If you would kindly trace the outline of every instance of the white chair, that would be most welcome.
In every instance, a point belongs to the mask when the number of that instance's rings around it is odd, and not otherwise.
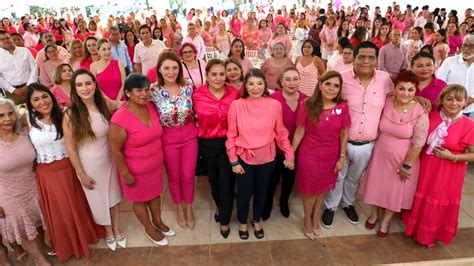
[[[258,57],[258,50],[246,50],[245,52],[245,56],[251,60],[257,59]]]

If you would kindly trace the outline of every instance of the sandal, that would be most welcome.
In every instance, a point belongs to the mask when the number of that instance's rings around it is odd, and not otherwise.
[[[15,258],[15,259],[18,263],[22,263],[26,261],[28,259],[28,255],[26,251],[24,252]]]
[[[239,231],[239,235],[240,239],[244,240],[248,240],[249,238],[249,232],[247,231],[243,231],[239,230],[238,233]]]

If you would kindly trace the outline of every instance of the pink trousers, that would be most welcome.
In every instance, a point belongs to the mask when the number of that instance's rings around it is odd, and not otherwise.
[[[174,203],[179,204],[183,203],[190,204],[193,202],[195,190],[195,172],[198,153],[197,128],[194,122],[190,122],[180,127],[163,127],[163,134],[162,139],[163,143],[164,163],[166,168],[168,180],[168,186]]]

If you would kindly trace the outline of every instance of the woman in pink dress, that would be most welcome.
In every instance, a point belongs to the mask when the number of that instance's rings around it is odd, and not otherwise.
[[[97,46],[98,53],[101,59],[91,64],[90,70],[96,77],[97,82],[99,87],[102,91],[106,97],[113,101],[121,101],[123,98],[123,86],[126,75],[125,69],[121,61],[112,59],[111,43],[106,39],[102,39],[98,41]]]
[[[42,254],[42,250],[45,246],[41,238],[44,233],[42,228],[44,224],[43,217],[40,207],[38,192],[33,165],[36,155],[34,148],[28,137],[27,131],[22,129],[19,114],[16,112],[14,103],[10,100],[4,98],[0,98],[0,155],[0,194],[0,238],[5,237],[7,241],[21,245],[33,258],[37,265],[51,265]],[[4,265],[2,260],[0,264]]]
[[[337,42],[337,32],[338,28],[336,25],[336,20],[334,16],[329,16],[327,19],[326,23],[319,35],[321,42],[321,49],[322,59],[327,61],[329,57],[329,56],[333,54],[335,50]]]
[[[377,222],[380,207],[385,209],[384,215],[377,233],[377,237],[382,239],[386,237],[389,231],[390,223],[395,212],[411,209],[418,179],[419,163],[418,157],[425,142],[428,129],[428,117],[424,112],[422,105],[414,99],[418,83],[416,73],[402,70],[395,80],[395,85],[392,97],[387,97],[379,127],[379,133],[372,158],[362,179],[359,192],[363,195],[364,203],[371,205],[371,214],[367,220],[365,225],[367,229],[373,229]]]
[[[249,50],[258,50],[259,46],[259,31],[255,25],[254,25],[253,21],[250,17],[246,22],[241,31],[242,40],[243,40],[245,47]]]
[[[319,236],[321,231],[319,223],[319,212],[326,192],[335,188],[338,173],[342,168],[345,162],[348,137],[348,128],[351,123],[348,104],[341,97],[342,78],[338,71],[328,71],[321,76],[314,94],[302,104],[298,111],[296,122],[296,129],[294,134],[292,146],[297,153],[297,167],[296,178],[299,191],[303,194],[304,220],[303,230],[306,236],[312,240]]]
[[[270,28],[267,25],[267,21],[265,20],[261,20],[258,25],[259,32],[259,36],[258,43],[260,48],[260,52],[262,55],[263,56],[266,49],[268,49],[269,42],[272,36],[272,32]]]
[[[450,48],[448,44],[448,38],[447,31],[444,29],[439,29],[435,34],[435,40],[432,46],[433,48],[433,55],[435,59],[436,68],[439,68],[444,60],[447,58],[450,50]]]
[[[234,38],[240,38],[241,29],[242,27],[242,23],[240,19],[238,18],[238,14],[237,12],[233,12],[231,19],[229,21],[229,26],[231,33]]]
[[[430,248],[434,247],[436,240],[440,240],[446,244],[450,244],[455,236],[457,231],[463,184],[468,162],[474,162],[474,121],[463,115],[462,110],[465,106],[468,95],[466,89],[461,85],[454,84],[447,87],[441,92],[439,99],[439,112],[430,112],[429,117],[430,123],[427,144],[421,155],[419,179],[412,210],[404,215],[403,220],[406,226],[406,234],[413,237],[417,242]]]
[[[449,23],[448,22],[447,31],[448,37],[448,41],[450,49],[448,55],[450,56],[455,55],[461,52],[461,50],[463,42],[463,37],[460,35],[457,24],[453,22]]]
[[[127,101],[112,117],[109,132],[109,138],[112,154],[119,170],[121,187],[124,194],[128,201],[132,202],[135,215],[142,224],[149,239],[154,243],[161,246],[167,245],[168,241],[165,236],[174,236],[175,232],[165,225],[161,218],[161,194],[163,190],[163,157],[161,136],[162,130],[158,113],[152,103],[148,101],[150,94],[150,82],[147,77],[139,74],[131,74],[125,81],[124,87],[126,94]]]
[[[218,50],[219,54],[219,58],[223,58],[226,57],[230,50],[230,46],[231,42],[230,34],[226,31],[226,28],[225,23],[221,23],[218,25],[219,31],[214,34],[212,44],[213,42],[213,47]]]
[[[261,69],[265,74],[267,82],[267,88],[275,91],[279,89],[279,87],[277,83],[277,79],[286,67],[290,66],[294,66],[293,61],[286,55],[286,51],[284,43],[278,43],[273,46],[271,55],[272,57],[265,60],[261,67]]]

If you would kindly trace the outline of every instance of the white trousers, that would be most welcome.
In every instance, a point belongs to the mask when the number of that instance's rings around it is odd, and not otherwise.
[[[367,166],[370,160],[375,143],[375,141],[367,144],[358,146],[347,143],[347,156],[345,164],[338,175],[336,185],[334,189],[326,193],[324,200],[324,205],[326,209],[331,209],[335,211],[342,199],[342,206],[346,207],[354,204],[361,177]]]

